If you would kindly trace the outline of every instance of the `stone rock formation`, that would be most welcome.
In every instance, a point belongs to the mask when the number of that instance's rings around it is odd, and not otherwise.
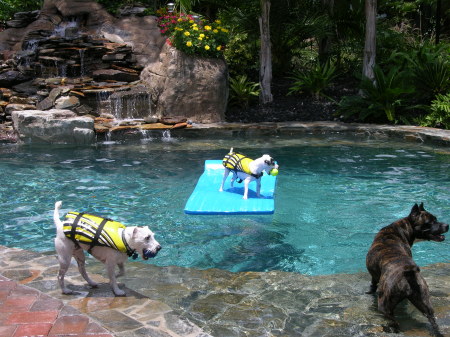
[[[93,142],[95,138],[94,129],[94,119],[87,117],[80,117],[70,110],[65,110],[54,109],[46,111],[33,110],[15,111],[11,114],[17,132],[21,140],[25,142],[44,143],[62,143],[85,144],[89,144]]]
[[[196,121],[208,122],[223,122],[228,98],[228,75],[226,63],[223,59],[209,59],[189,56],[166,44],[162,50],[158,60],[148,65],[141,73],[141,79],[150,87],[152,100],[156,107],[155,113],[162,116],[171,115],[182,115]]]
[[[142,16],[142,7],[125,9],[121,17],[113,17],[97,2],[90,0],[45,0],[41,11],[17,13],[6,30],[0,32],[0,123],[12,123],[11,113],[18,99],[27,100],[19,110],[33,110],[33,105],[39,110],[47,110],[55,108],[69,109],[77,114],[99,116],[103,113],[117,113],[117,119],[130,116],[148,121],[176,115],[186,117],[193,122],[202,123],[223,121],[228,95],[227,67],[224,60],[194,57],[183,54],[166,44],[153,16]],[[135,105],[125,100],[135,100],[139,100],[139,112],[118,111]]]

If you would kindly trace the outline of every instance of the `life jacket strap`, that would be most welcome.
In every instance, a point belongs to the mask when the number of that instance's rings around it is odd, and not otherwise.
[[[80,246],[78,242],[75,237],[76,233],[76,229],[79,221],[83,216],[86,213],[81,212],[79,213],[78,213],[74,220],[72,224],[71,230],[69,235],[69,239],[72,240],[77,248],[80,248]]]
[[[103,230],[103,228],[108,221],[113,221],[107,218],[104,218],[99,225],[96,231],[95,235],[90,244],[90,248],[88,249],[88,253],[92,254],[91,252],[92,248],[98,244],[98,239],[100,236]]]

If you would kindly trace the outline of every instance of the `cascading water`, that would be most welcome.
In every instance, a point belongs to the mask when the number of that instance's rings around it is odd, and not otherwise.
[[[84,59],[85,49],[79,49],[80,65],[80,76],[83,77],[84,77],[86,72],[85,68]]]
[[[62,37],[62,38],[66,37],[66,30],[70,28],[78,28],[79,26],[79,19],[77,18],[73,18],[68,21],[64,21],[60,23],[60,24],[56,26],[52,34],[52,36],[58,37]]]
[[[140,89],[132,89],[134,90],[122,91],[118,91],[110,96],[111,108],[111,112],[117,120],[124,120],[143,119],[146,117],[151,115],[151,101],[150,94],[146,90]]]

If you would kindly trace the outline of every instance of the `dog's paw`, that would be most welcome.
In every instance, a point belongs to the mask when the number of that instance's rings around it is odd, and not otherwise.
[[[57,201],[55,204],[55,208],[58,209],[60,209],[62,205],[62,201]]]
[[[66,295],[70,295],[74,294],[74,291],[68,288],[66,288],[62,290],[62,294]]]
[[[125,291],[123,291],[119,289],[113,291],[115,295],[115,296],[119,297],[123,297],[127,295],[126,294]]]
[[[98,283],[94,282],[89,282],[89,286],[92,288],[98,288]]]

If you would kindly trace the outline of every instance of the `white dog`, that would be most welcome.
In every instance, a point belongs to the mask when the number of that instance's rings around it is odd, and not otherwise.
[[[105,264],[113,292],[117,296],[124,296],[125,292],[118,287],[116,278],[125,274],[124,263],[130,255],[136,258],[138,254],[145,260],[156,255],[161,247],[154,237],[154,233],[147,227],[127,227],[118,222],[85,213],[69,212],[65,217],[64,222],[59,219],[59,211],[63,202],[59,201],[55,203],[54,216],[54,221],[56,228],[55,247],[60,265],[58,280],[63,294],[72,294],[71,290],[64,285],[64,277],[69,267],[72,256],[76,259],[80,273],[91,287],[97,287],[97,283],[90,279],[86,272],[84,249],[92,254],[98,260]],[[115,268],[117,264],[120,272],[115,276]]]
[[[225,168],[225,170],[221,186],[219,190],[222,192],[224,187],[225,182],[230,172],[234,172],[231,181],[231,187],[233,187],[234,181],[238,178],[238,182],[244,181],[244,192],[243,199],[248,199],[248,191],[249,183],[256,180],[257,186],[256,195],[260,198],[261,178],[265,170],[269,175],[273,169],[278,170],[278,165],[271,156],[266,154],[259,158],[253,160],[241,154],[235,153],[231,147],[229,154],[226,155],[222,163]]]

